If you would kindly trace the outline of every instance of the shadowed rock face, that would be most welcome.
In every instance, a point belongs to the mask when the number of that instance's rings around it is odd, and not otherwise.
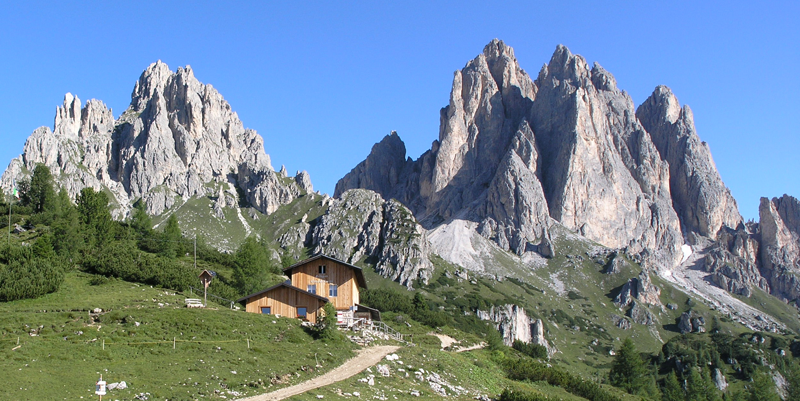
[[[36,130],[26,143],[23,155],[11,162],[2,179],[3,188],[9,188],[12,180],[21,178],[39,162],[49,166],[57,181],[74,198],[83,187],[106,189],[113,195],[116,206],[115,215],[121,217],[128,213],[132,200],[140,198],[145,200],[149,214],[159,214],[171,207],[181,198],[204,196],[209,182],[230,182],[242,189],[247,201],[263,213],[271,213],[280,205],[290,202],[302,193],[301,187],[281,182],[271,167],[269,157],[264,151],[263,140],[255,131],[246,129],[230,106],[213,87],[199,83],[190,67],[180,68],[174,73],[161,61],[148,66],[136,83],[129,108],[115,122],[111,111],[99,101],[91,100],[81,109],[79,99],[70,94],[65,95],[64,106],[58,107],[53,132],[45,127]],[[306,191],[312,187],[306,175],[299,181]]]
[[[590,70],[584,58],[571,54],[564,46],[559,46],[547,66],[543,67],[536,81],[539,92],[531,110],[532,127],[542,156],[542,182],[551,217],[588,238],[613,248],[628,248],[631,253],[643,254],[656,264],[671,268],[679,261],[680,247],[683,241],[677,216],[671,206],[668,167],[661,159],[648,134],[636,119],[633,103],[627,94],[616,89],[614,77],[597,64]]]
[[[670,267],[679,261],[682,236],[679,220],[671,204],[668,166],[637,119],[631,98],[617,89],[614,77],[597,64],[591,70],[582,57],[573,55],[563,46],[558,47],[549,64],[543,68],[535,82],[519,67],[512,50],[501,41],[493,40],[482,53],[454,75],[449,105],[442,109],[439,138],[417,161],[406,160],[404,145],[394,133],[375,146],[369,156],[338,183],[336,196],[351,188],[366,188],[399,200],[412,209],[428,229],[454,218],[478,221],[479,232],[505,249],[521,253],[544,232],[551,218],[591,239],[611,247],[627,248],[633,253],[647,254],[652,260]]]
[[[761,272],[768,279],[773,294],[787,300],[794,300],[800,297],[800,253],[800,201],[793,197],[786,195],[780,198],[761,198],[760,208],[761,250],[760,254]]]
[[[365,259],[375,264],[376,271],[383,276],[411,288],[414,280],[418,279],[425,283],[430,279],[433,267],[429,259],[430,251],[426,231],[417,223],[412,214],[406,207],[394,200],[386,201],[377,193],[367,190],[356,189],[345,192],[339,199],[334,200],[327,212],[321,217],[311,233],[310,240],[313,253],[322,253],[350,263],[357,263]]]
[[[670,168],[670,184],[673,204],[686,230],[711,238],[716,238],[718,231],[724,226],[735,229],[743,222],[735,200],[719,175],[707,144],[701,141],[696,133],[691,109],[687,106],[680,107],[678,100],[668,87],[659,86],[647,100],[637,109],[636,116],[651,136],[660,153],[662,160],[668,161]]]
[[[536,88],[527,74],[519,67],[512,50],[501,41],[494,40],[485,47],[483,52],[454,75],[449,105],[442,110],[439,139],[433,143],[432,148],[416,161],[406,160],[405,146],[394,132],[374,146],[370,156],[337,183],[335,197],[352,188],[362,188],[374,190],[386,198],[395,198],[408,205],[428,228],[457,215],[484,223],[482,234],[493,239],[504,248],[522,252],[527,241],[533,241],[546,225],[548,213],[538,176],[539,159],[533,134],[525,118],[536,96]]]

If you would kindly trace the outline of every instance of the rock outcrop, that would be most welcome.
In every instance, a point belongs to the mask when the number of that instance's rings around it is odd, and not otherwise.
[[[680,317],[678,321],[678,328],[681,334],[696,332],[700,333],[705,332],[705,319],[692,310],[688,312],[684,312]]]
[[[160,214],[180,201],[196,196],[206,196],[209,182],[231,183],[242,190],[247,201],[263,213],[271,213],[279,206],[289,202],[312,188],[307,174],[298,178],[296,186],[279,180],[264,149],[263,140],[255,131],[245,128],[232,108],[213,87],[199,83],[190,67],[180,68],[174,73],[161,61],[148,66],[136,83],[129,108],[115,121],[111,111],[101,102],[92,99],[81,109],[81,100],[70,94],[66,94],[63,105],[57,109],[53,130],[43,127],[36,130],[26,142],[23,155],[12,161],[2,178],[2,187],[8,189],[13,181],[28,175],[39,162],[47,165],[60,185],[74,198],[82,188],[107,189],[113,196],[116,217],[127,215],[133,201],[143,199],[150,214]]]
[[[703,269],[710,273],[709,279],[718,286],[732,293],[749,297],[752,293],[752,288],[759,288],[769,293],[770,289],[768,281],[762,276],[758,266],[758,256],[759,244],[752,233],[756,227],[747,227],[743,225],[736,231],[724,226],[718,233],[718,241],[709,248],[703,261]]]
[[[667,86],[658,86],[651,95],[636,111],[636,116],[650,135],[662,159],[670,164],[670,184],[673,205],[687,231],[693,232],[715,239],[721,227],[736,228],[743,222],[736,203],[729,190],[724,184],[717,170],[707,143],[702,142],[696,132],[692,112],[688,105],[680,106],[678,99]]]
[[[311,244],[314,253],[324,253],[338,259],[351,263],[367,261],[375,264],[376,271],[383,276],[411,288],[415,279],[427,283],[432,273],[432,265],[429,259],[430,251],[426,231],[417,223],[412,214],[406,207],[394,200],[386,201],[377,193],[367,190],[349,190],[332,203],[326,214],[320,217],[311,234]]]
[[[504,344],[510,346],[516,341],[541,345],[547,349],[548,355],[552,355],[555,351],[551,346],[545,337],[544,330],[544,325],[541,319],[532,320],[527,314],[523,308],[516,305],[507,304],[502,306],[493,306],[487,311],[477,310],[477,315],[480,319],[493,322],[503,337]]]
[[[622,287],[619,294],[615,297],[614,302],[618,307],[624,307],[632,304],[637,301],[644,304],[654,306],[661,306],[660,295],[661,290],[653,284],[649,276],[646,272],[641,272],[637,278],[632,278],[626,283]]]
[[[492,239],[503,248],[522,254],[529,242],[534,241],[548,222],[548,212],[539,181],[539,153],[526,115],[534,99],[536,90],[529,76],[519,66],[511,48],[495,39],[484,48],[483,52],[455,74],[449,105],[441,110],[439,139],[433,143],[432,148],[416,161],[406,160],[405,146],[394,132],[375,145],[366,160],[357,166],[337,184],[335,197],[352,188],[364,188],[376,191],[384,197],[397,199],[410,208],[426,227],[431,228],[458,215],[480,223],[481,234]]]
[[[798,299],[800,295],[800,243],[800,200],[785,194],[783,197],[770,200],[762,197],[759,209],[760,218],[761,244],[760,260],[761,264],[761,271],[769,283],[773,295],[789,301]]]
[[[369,157],[338,182],[335,197],[352,188],[373,189],[385,197],[397,199],[410,208],[427,229],[456,218],[476,221],[479,233],[505,249],[520,254],[530,250],[552,218],[569,229],[601,244],[643,256],[661,267],[670,268],[680,261],[683,238],[678,217],[672,207],[669,167],[636,117],[633,102],[627,94],[617,89],[614,77],[597,64],[590,69],[585,60],[560,46],[534,82],[519,66],[511,48],[494,39],[481,54],[454,75],[449,105],[441,111],[439,139],[416,162],[406,158],[405,146],[394,132],[374,146]]]

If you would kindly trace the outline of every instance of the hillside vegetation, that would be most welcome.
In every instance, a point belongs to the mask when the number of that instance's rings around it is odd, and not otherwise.
[[[279,243],[324,212],[324,206],[313,195],[302,196],[269,216],[245,217],[254,231],[236,243],[236,252],[224,253],[206,244],[203,237],[187,238],[175,213],[159,218],[158,230],[140,204],[126,221],[112,220],[106,194],[85,188],[74,204],[64,191],[56,192],[48,169],[40,164],[29,182],[22,182],[20,202],[0,205],[0,211],[12,217],[1,226],[14,231],[0,247],[0,342],[2,346],[0,399],[70,399],[91,395],[90,386],[102,373],[108,382],[126,381],[128,389],[115,391],[115,398],[130,399],[147,392],[154,399],[228,398],[261,393],[313,377],[342,363],[356,346],[339,336],[324,335],[293,320],[245,313],[231,308],[231,301],[285,279],[279,270],[310,252],[301,245],[284,249]],[[362,302],[384,312],[384,320],[417,344],[397,352],[402,362],[387,361],[391,375],[369,379],[375,370],[297,398],[351,398],[355,392],[380,399],[437,398],[444,394],[465,400],[482,395],[505,400],[582,399],[601,401],[637,398],[673,400],[768,399],[778,394],[773,378],[790,383],[779,389],[797,400],[796,358],[800,345],[793,330],[797,313],[784,304],[769,303],[770,313],[786,316],[788,330],[782,333],[754,333],[668,283],[652,278],[660,290],[659,303],[675,307],[646,307],[655,323],[648,325],[631,322],[630,313],[612,303],[624,284],[642,271],[632,260],[612,275],[605,272],[611,256],[589,257],[594,245],[555,233],[552,240],[559,253],[531,272],[509,265],[510,276],[500,280],[470,273],[433,255],[433,279],[416,283],[414,292],[381,277],[362,261],[370,289],[363,293]],[[522,306],[531,318],[543,321],[545,336],[556,352],[552,355],[534,346],[519,343],[507,347],[494,324],[478,318],[477,313],[510,304]],[[205,268],[217,274],[210,288],[212,308],[185,309],[184,298],[196,297],[197,275]],[[685,311],[706,320],[706,332],[680,334],[676,324]],[[443,350],[433,333],[453,336],[463,346],[485,343],[485,348],[462,353]],[[723,393],[713,385],[723,375],[729,385]],[[628,324],[608,324],[611,315]],[[767,301],[756,294],[748,303]]]

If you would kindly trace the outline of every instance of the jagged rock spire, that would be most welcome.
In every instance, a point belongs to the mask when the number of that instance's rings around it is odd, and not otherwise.
[[[707,144],[701,141],[696,132],[691,109],[686,105],[681,108],[677,98],[667,86],[658,86],[651,95],[636,111],[636,116],[649,133],[663,160],[668,162],[670,167],[670,185],[673,204],[686,230],[708,237],[715,238],[721,227],[736,228],[743,222],[735,200],[719,175]]]

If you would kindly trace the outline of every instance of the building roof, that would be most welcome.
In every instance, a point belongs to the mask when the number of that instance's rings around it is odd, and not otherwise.
[[[235,301],[238,303],[245,301],[253,297],[263,294],[279,287],[284,287],[300,292],[318,299],[325,302],[329,302],[328,298],[323,297],[309,292],[301,289],[297,287],[293,286],[286,281],[270,287],[258,292],[241,298]]]
[[[358,285],[362,288],[367,288],[366,281],[364,277],[362,268],[337,259],[331,257],[323,254],[319,254],[305,260],[299,262],[284,269],[283,268],[283,272],[291,276],[291,271],[297,267],[302,266],[319,259],[326,259],[346,266],[354,270],[354,271]]]

